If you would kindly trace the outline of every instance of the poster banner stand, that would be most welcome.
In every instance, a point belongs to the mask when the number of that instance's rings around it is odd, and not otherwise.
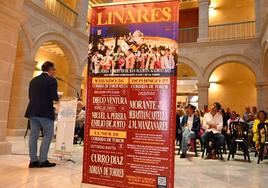
[[[162,188],[174,188],[175,145],[177,70],[179,48],[178,44],[179,32],[179,0],[160,0],[158,1],[143,1],[124,4],[124,3],[96,6],[92,7],[89,48],[89,59],[87,83],[87,105],[84,145],[83,170],[82,182],[90,184],[121,188],[143,188],[147,187]]]
[[[73,145],[74,135],[75,124],[77,111],[77,99],[71,99],[65,98],[67,99],[61,99],[60,104],[59,102],[58,116],[57,120],[55,123],[55,132],[56,138],[55,149],[55,153],[61,160],[68,161],[75,163],[71,158],[72,158]]]

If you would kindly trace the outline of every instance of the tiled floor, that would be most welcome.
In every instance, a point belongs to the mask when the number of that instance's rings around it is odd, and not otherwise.
[[[8,139],[13,145],[13,154],[0,156],[0,188],[30,188],[34,187],[47,188],[80,188],[101,188],[98,186],[81,184],[82,158],[82,146],[75,146],[73,159],[76,163],[60,161],[56,159],[53,153],[54,144],[51,145],[50,160],[57,162],[57,167],[53,168],[35,169],[29,169],[28,166],[28,148],[27,150],[28,140],[16,137],[9,137]],[[268,185],[268,162],[267,160],[258,165],[256,163],[256,158],[252,157],[252,162],[250,163],[238,159],[229,161],[207,160],[199,158],[180,159],[176,154],[175,181],[175,188],[196,188],[200,187],[205,188],[229,188],[233,187],[238,188],[266,188]]]

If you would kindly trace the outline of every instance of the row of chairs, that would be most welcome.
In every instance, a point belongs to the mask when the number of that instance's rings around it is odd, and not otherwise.
[[[232,122],[230,125],[230,132],[232,140],[231,139],[231,144],[229,149],[228,160],[230,160],[230,157],[234,158],[235,155],[237,150],[237,146],[239,146],[242,150],[244,155],[244,159],[249,161],[250,162],[249,148],[248,139],[249,130],[249,126],[247,123],[243,122]],[[268,145],[268,123],[259,123],[258,126],[258,135],[262,135],[264,136],[259,136],[260,149],[258,155],[258,165],[263,159],[264,152],[265,150],[265,146]],[[206,155],[207,155],[208,148],[203,148],[201,140],[199,136],[197,136],[193,141],[195,156],[198,157],[197,146],[196,142],[198,141],[196,140],[200,140],[202,153],[202,158]],[[222,150],[224,147],[217,152],[219,157],[223,160],[222,154]],[[180,148],[179,151],[180,153]]]

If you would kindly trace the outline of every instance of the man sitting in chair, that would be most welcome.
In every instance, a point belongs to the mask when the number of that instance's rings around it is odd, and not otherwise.
[[[181,124],[182,127],[183,125],[183,130],[181,148],[182,153],[180,157],[180,158],[184,158],[186,157],[186,153],[188,149],[188,147],[191,138],[195,138],[197,135],[200,129],[200,117],[196,116],[194,113],[196,108],[194,105],[188,104],[188,106],[186,108],[186,114],[183,118]]]
[[[203,128],[205,131],[205,133],[201,136],[201,140],[203,144],[205,149],[208,149],[209,147],[209,142],[213,140],[216,147],[216,148],[215,152],[210,153],[214,156],[211,157],[214,159],[216,159],[216,155],[219,150],[224,143],[224,137],[221,133],[223,126],[223,117],[220,112],[221,106],[218,102],[214,103],[212,108],[211,111],[205,114],[203,120]]]
[[[74,140],[74,144],[78,144],[77,143],[80,133],[84,127],[86,112],[85,114],[85,110],[83,110],[83,106],[84,107],[83,103],[79,100],[77,104],[77,112],[75,125]]]

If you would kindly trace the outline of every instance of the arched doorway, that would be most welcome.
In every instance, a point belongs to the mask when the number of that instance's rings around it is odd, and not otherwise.
[[[195,71],[188,65],[180,62],[178,65],[177,70],[177,104],[180,108],[184,108],[186,104],[190,103],[198,107],[198,99],[197,88],[196,84],[198,83],[197,75]]]
[[[56,76],[69,83],[71,81],[69,77],[71,73],[70,64],[70,60],[66,57],[65,52],[61,49],[57,43],[52,41],[48,41],[48,42],[43,43],[41,47],[38,50],[36,55],[35,60],[37,63],[35,67],[35,72],[34,70],[33,77],[34,77],[38,75],[42,72],[41,69],[42,64],[46,61],[50,61],[54,63],[56,68]],[[67,97],[72,96],[73,92],[72,91],[73,89],[71,88],[65,83],[61,81],[58,81],[58,91],[63,93],[63,97]],[[71,90],[71,92],[68,91]]]
[[[73,56],[72,50],[64,40],[60,41],[54,40],[45,40],[45,38],[35,43],[34,47],[28,50],[24,44],[24,37],[19,40],[20,44],[17,52],[17,56],[15,65],[13,78],[12,85],[12,89],[10,107],[8,119],[8,135],[23,135],[25,131],[27,125],[27,121],[24,117],[25,112],[28,102],[28,88],[30,80],[35,76],[41,73],[41,65],[46,61],[51,61],[55,64],[57,71],[57,76],[61,78],[75,87],[76,81],[72,75],[76,75],[77,68],[75,59],[78,59]],[[70,87],[66,84],[62,82],[58,81],[58,90],[64,93],[62,97],[72,97],[76,96],[74,89]]]
[[[223,108],[227,108],[228,107],[232,110],[234,110],[242,116],[245,107],[250,106],[256,106],[256,89],[255,85],[256,81],[256,77],[250,68],[247,67],[247,66],[237,62],[228,62],[221,65],[214,69],[209,79],[210,84],[209,91],[209,106],[211,106],[214,102],[218,102],[222,104]]]

